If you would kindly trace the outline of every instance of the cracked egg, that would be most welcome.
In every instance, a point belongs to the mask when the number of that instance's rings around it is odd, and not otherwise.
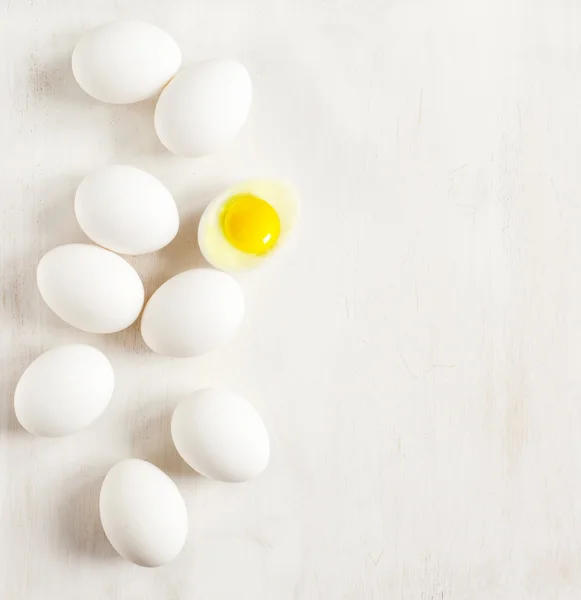
[[[288,235],[296,224],[299,214],[299,201],[297,191],[290,184],[276,180],[256,179],[239,183],[214,199],[205,210],[199,223],[198,236],[200,248],[206,260],[216,268],[229,272],[240,272],[258,267],[275,254],[285,243]]]

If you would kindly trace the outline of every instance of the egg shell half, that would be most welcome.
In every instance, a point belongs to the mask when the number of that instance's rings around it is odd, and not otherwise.
[[[155,567],[169,563],[179,554],[185,543],[188,531],[188,519],[185,503],[175,483],[162,471],[151,463],[138,459],[126,459],[113,466],[104,479],[101,489],[99,503],[101,522],[106,535],[115,550],[124,558],[140,566]]]
[[[70,244],[57,247],[47,253],[41,260],[37,268],[37,282],[40,293],[47,305],[63,320],[74,327],[92,333],[111,333],[119,331],[129,326],[137,319],[144,302],[144,290],[143,285],[136,271],[123,259],[112,252],[90,244]]]
[[[182,58],[180,49],[171,36],[163,30],[151,24],[139,21],[120,20],[104,24],[84,35],[77,44],[72,54],[72,68],[75,78],[80,86],[86,93],[100,101],[116,104],[124,104],[138,102],[157,95],[180,68]]]
[[[247,69],[237,60],[207,60],[179,73],[165,88],[156,104],[154,123],[157,134],[162,143],[174,154],[194,157],[210,154],[224,147],[235,137],[246,121],[250,108],[252,97],[252,84]]]
[[[246,271],[254,269],[262,265],[273,257],[285,244],[288,236],[297,223],[300,215],[300,202],[298,193],[295,187],[288,183],[282,181],[266,179],[251,179],[239,183],[231,187],[213,199],[203,212],[198,229],[198,240],[200,249],[204,257],[210,264],[218,269],[233,273]],[[231,198],[240,194],[249,194],[265,200],[275,209],[280,221],[280,234],[276,246],[265,255],[255,255],[244,253],[233,246],[225,237],[222,227],[222,212],[224,207]]]
[[[266,467],[269,461],[270,449],[269,437],[261,417],[252,405],[240,395],[217,389],[204,389],[195,393],[177,406],[172,416],[171,427],[172,438],[178,452],[191,467],[201,474],[212,479],[225,482],[243,482],[257,477]]]
[[[129,165],[112,165],[100,169],[85,177],[76,191],[74,207],[76,216],[81,228],[92,241],[108,249],[121,254],[138,255],[156,251],[170,243],[174,238],[179,228],[179,217],[177,207],[170,193],[161,182],[147,172]]]
[[[21,425],[32,434],[48,437],[55,437],[69,435],[87,426],[97,419],[108,405],[114,390],[114,374],[112,366],[104,354],[95,348],[82,344],[69,344],[54,348],[42,354],[28,366],[17,384],[14,396],[14,407],[17,418]]]
[[[155,291],[145,307],[141,322],[141,331],[144,341],[152,350],[164,356],[177,357],[192,357],[206,353],[220,346],[232,337],[240,325],[245,312],[244,295],[238,282],[231,275],[212,269],[193,269],[174,276]]]

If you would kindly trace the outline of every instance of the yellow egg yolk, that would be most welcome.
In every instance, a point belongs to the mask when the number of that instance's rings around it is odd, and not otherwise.
[[[248,254],[261,255],[269,251],[276,243],[280,234],[280,219],[274,208],[266,201],[250,194],[243,193],[233,196],[226,204],[222,212],[222,227],[227,240],[237,249]]]

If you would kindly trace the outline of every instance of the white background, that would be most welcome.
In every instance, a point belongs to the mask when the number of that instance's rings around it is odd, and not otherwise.
[[[570,600],[581,596],[581,220],[580,173],[581,107],[581,4],[575,0],[92,0],[0,0],[0,409],[0,599],[5,600]],[[288,247],[269,267],[240,279],[247,296],[247,318],[236,340],[218,352],[195,360],[176,361],[155,356],[143,345],[137,327],[106,337],[83,334],[63,324],[43,305],[34,282],[38,258],[58,244],[84,240],[73,216],[72,194],[82,177],[97,167],[119,161],[149,169],[173,191],[183,220],[177,240],[161,253],[131,261],[143,276],[149,293],[173,274],[201,264],[194,229],[201,210],[213,195],[244,176],[278,176],[293,180],[303,194],[303,219]],[[187,64],[203,58],[235,56],[248,65],[256,90],[250,120],[234,143],[219,154],[199,160],[172,157],[154,137],[152,100],[132,106],[107,106],[90,99],[74,84],[69,63],[74,43],[85,30],[118,17],[145,19],[168,30],[179,41]],[[144,457],[166,470],[178,484],[190,509],[191,529],[186,548],[173,564],[150,571],[118,558],[102,534],[97,513],[98,489],[107,469],[125,457]],[[239,485],[217,484],[194,475],[172,449],[168,428],[170,412],[184,394],[206,385],[223,385],[246,394],[263,416],[273,438],[271,466],[256,482]],[[120,382],[109,409],[92,427],[64,440],[34,439],[15,423],[11,396],[20,373],[41,351],[70,340],[92,343],[110,355]]]

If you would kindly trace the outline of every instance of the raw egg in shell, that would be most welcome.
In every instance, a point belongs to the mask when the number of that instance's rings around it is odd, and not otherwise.
[[[261,265],[283,246],[288,235],[295,225],[299,216],[299,201],[297,192],[290,184],[274,180],[255,179],[243,182],[234,186],[213,200],[204,211],[199,225],[198,234],[200,248],[207,261],[217,268],[229,272],[236,272],[253,269]]]

